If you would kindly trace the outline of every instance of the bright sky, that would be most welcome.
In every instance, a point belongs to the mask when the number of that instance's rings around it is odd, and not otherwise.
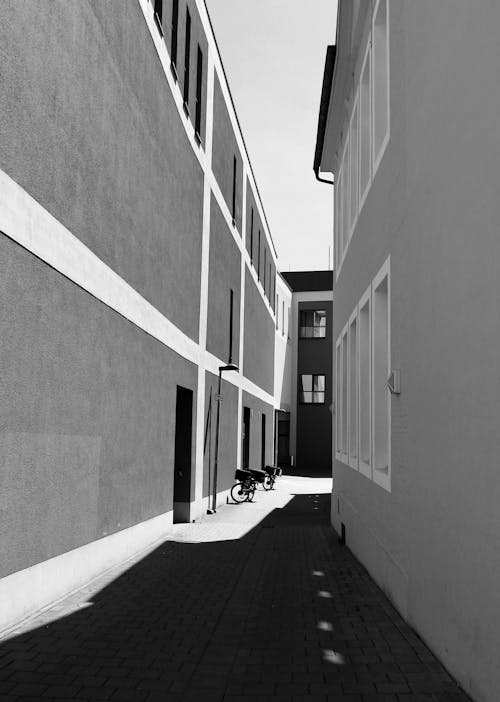
[[[335,43],[337,0],[316,0],[307,4],[300,0],[206,0],[209,12],[249,154],[279,258],[280,270],[327,269],[332,237],[333,188],[316,180],[313,171],[313,164],[326,45]]]

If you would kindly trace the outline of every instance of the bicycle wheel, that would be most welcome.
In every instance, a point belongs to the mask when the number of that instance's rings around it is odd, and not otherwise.
[[[264,482],[264,489],[268,491],[273,489],[275,480],[273,476],[267,476]]]
[[[241,503],[248,499],[248,490],[242,483],[238,482],[232,487],[230,492],[232,500],[237,503]]]

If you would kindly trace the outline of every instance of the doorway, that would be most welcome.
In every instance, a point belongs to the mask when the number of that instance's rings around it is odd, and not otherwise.
[[[264,469],[266,464],[266,416],[263,412],[262,417],[262,421],[261,444],[261,469]]]
[[[243,407],[243,416],[242,439],[243,444],[242,449],[242,469],[249,469],[250,442],[250,407]]]
[[[175,433],[174,474],[173,517],[173,523],[190,522],[191,490],[192,439],[192,423],[193,391],[177,385]]]
[[[277,463],[280,466],[290,466],[290,412],[278,411],[277,414]]]

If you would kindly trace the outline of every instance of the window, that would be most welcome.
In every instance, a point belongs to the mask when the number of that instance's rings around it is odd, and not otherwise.
[[[254,263],[253,256],[253,240],[254,218],[254,211],[252,206],[251,210],[251,214],[250,235],[250,257],[252,264]]]
[[[358,149],[358,122],[358,103],[356,102],[353,112],[351,123],[349,138],[350,148],[349,155],[350,153],[350,230],[349,239],[352,235],[358,212],[358,192],[359,188],[358,159],[359,154]]]
[[[272,290],[272,286],[271,271],[271,265],[269,262],[268,268],[269,272],[268,281],[269,279],[268,287],[269,287],[267,295],[268,295],[268,298],[271,302],[272,298],[271,294]]]
[[[171,49],[170,53],[171,63],[171,67],[175,80],[177,80],[177,73],[176,69],[177,59],[178,35],[178,7],[179,3],[178,0],[173,0],[172,8],[171,29]]]
[[[299,338],[325,338],[326,334],[326,310],[300,310]]]
[[[359,177],[360,197],[360,203],[363,202],[367,192],[371,177],[371,76],[371,55],[368,47],[361,76],[360,95],[360,137],[359,141],[360,155],[359,167],[360,171]]]
[[[349,325],[348,343],[349,349],[349,361],[348,366],[349,374],[348,397],[349,425],[349,462],[352,467],[357,468],[358,448],[358,375],[357,330],[357,316],[355,311],[350,320]]]
[[[198,44],[197,55],[197,65],[196,88],[195,122],[195,135],[199,143],[201,143],[201,137],[202,105],[202,87],[203,65],[203,54],[199,45]]]
[[[283,300],[282,305],[282,334],[284,337],[285,333],[285,303]]]
[[[388,0],[379,0],[374,14],[372,34],[372,62],[373,76],[372,80],[373,86],[372,90],[373,118],[373,172],[376,170],[389,135],[389,78],[388,13]]]
[[[190,64],[191,19],[191,17],[188,9],[186,7],[186,21],[185,44],[184,76],[183,97],[184,108],[187,114],[189,114],[189,110],[188,106],[189,100]]]
[[[343,331],[341,346],[342,344],[342,425],[342,452],[344,459],[347,459],[348,451],[348,408],[347,404],[348,400],[347,388],[348,384],[348,355],[347,332],[347,328]]]
[[[264,256],[263,271],[263,275],[264,279],[263,284],[264,294],[266,291],[266,265],[267,251],[265,247],[264,248]]]
[[[276,314],[275,319],[275,325],[277,331],[279,327],[279,323],[278,314]],[[279,310],[279,297],[276,293],[276,310],[280,311]]]
[[[233,289],[230,289],[230,299],[229,322],[229,350],[228,363],[230,364],[232,363],[233,345],[233,317],[234,297],[234,293]]]
[[[261,232],[259,228],[258,235],[258,241],[257,262],[257,273],[258,279],[260,282],[260,268],[261,248]]]
[[[371,370],[370,365],[371,333],[370,296],[370,289],[363,297],[359,304],[359,361],[359,443],[359,470],[366,476],[371,478]]]
[[[390,438],[389,434],[390,426],[390,407],[389,392],[387,385],[390,364],[389,351],[389,283],[388,266],[385,264],[372,283],[372,346],[373,350],[372,373],[373,421],[372,435],[373,445],[373,479],[384,487],[389,479],[390,464],[389,455]]]
[[[163,37],[162,18],[163,0],[154,0],[154,16],[155,22],[160,33]]]
[[[237,162],[235,154],[233,157],[233,169],[232,192],[232,208],[231,213],[232,217],[232,221],[233,227],[236,223],[236,188],[237,166]]]
[[[336,401],[335,414],[336,456],[339,459],[342,449],[342,425],[341,418],[342,414],[341,399],[341,352],[340,337],[336,345]]]
[[[325,375],[316,375],[309,374],[300,376],[300,404],[324,404],[325,400]]]

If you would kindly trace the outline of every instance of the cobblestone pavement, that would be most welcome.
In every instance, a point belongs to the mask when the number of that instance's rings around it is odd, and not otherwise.
[[[286,701],[383,702],[464,702],[468,699],[422,642],[402,620],[349,550],[339,544],[328,522],[330,480],[284,477],[274,493],[257,492],[254,504],[228,505],[193,525],[175,525],[169,538],[151,551],[114,570],[11,632],[0,643],[0,701],[77,700],[232,702]]]

